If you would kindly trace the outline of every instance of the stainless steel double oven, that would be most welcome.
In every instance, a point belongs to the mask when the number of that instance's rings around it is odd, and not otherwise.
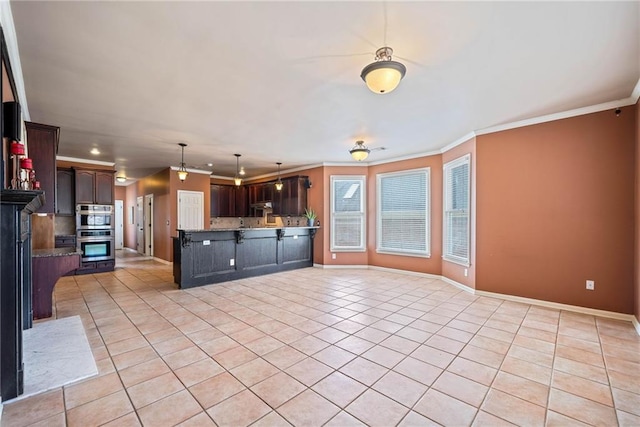
[[[114,210],[112,205],[80,204],[76,206],[76,222],[77,248],[82,254],[82,262],[102,261],[115,259],[115,251]]]

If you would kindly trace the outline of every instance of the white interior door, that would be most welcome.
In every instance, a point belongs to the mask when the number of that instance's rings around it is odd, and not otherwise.
[[[144,248],[144,212],[143,208],[144,202],[144,198],[141,196],[136,198],[136,248],[138,253],[143,254],[145,253]]]
[[[149,194],[144,196],[144,242],[145,240],[144,254],[147,256],[153,256],[153,194]]]
[[[189,229],[196,230],[200,230],[204,228],[204,192],[192,191],[178,190],[177,194],[178,198],[178,209],[177,228],[185,230]]]
[[[124,245],[123,244],[123,224],[124,220],[123,201],[121,200],[115,200],[115,250],[123,249]]]

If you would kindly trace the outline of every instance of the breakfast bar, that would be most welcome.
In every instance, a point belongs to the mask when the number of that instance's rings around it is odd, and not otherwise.
[[[174,281],[182,288],[188,288],[238,279],[300,268],[313,266],[313,239],[319,227],[279,227],[241,228],[194,230],[178,230],[178,236],[173,238],[173,267]]]

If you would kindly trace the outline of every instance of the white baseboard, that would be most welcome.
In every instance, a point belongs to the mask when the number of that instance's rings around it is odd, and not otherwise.
[[[439,276],[440,280],[441,280],[451,285],[464,291],[472,294],[476,294],[476,293],[475,289],[444,276]]]
[[[482,296],[500,299],[561,310],[602,317],[631,322],[640,336],[640,323],[634,315],[608,311],[542,300],[477,290],[444,276],[383,267],[363,265],[332,265],[314,264],[314,267],[329,269],[368,269],[392,272],[416,276],[432,278],[441,280],[457,288],[474,295]]]
[[[319,267],[325,269],[369,269],[369,265],[341,265],[335,264],[337,265],[318,264],[314,264],[314,267]]]
[[[396,269],[392,268],[376,266],[368,266],[368,268],[373,270],[389,272],[407,275],[426,278],[435,279],[441,279],[441,276],[428,273],[417,272],[405,270]]]
[[[634,315],[632,321],[634,327],[635,327],[637,333],[640,335],[640,324],[636,317]]]
[[[476,295],[502,299],[505,300],[546,307],[555,309],[602,317],[631,322],[634,317],[633,315],[597,309],[566,304],[511,295],[475,290]]]

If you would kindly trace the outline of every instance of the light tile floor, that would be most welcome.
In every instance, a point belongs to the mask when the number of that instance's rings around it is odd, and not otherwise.
[[[2,426],[180,425],[189,426],[306,426],[319,425],[336,426],[527,425],[640,425],[640,339],[630,323],[470,295],[441,281],[379,271],[306,269],[179,291],[173,283],[171,267],[152,261],[137,261],[109,273],[62,278],[55,289],[56,317],[81,315],[99,370],[99,376],[5,406]]]

